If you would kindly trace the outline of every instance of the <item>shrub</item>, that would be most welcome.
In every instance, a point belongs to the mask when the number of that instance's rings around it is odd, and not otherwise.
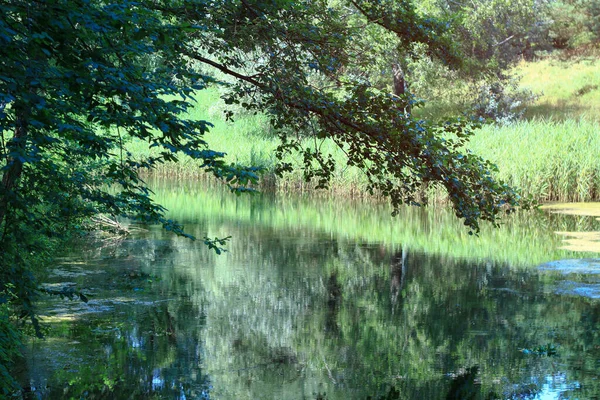
[[[15,359],[21,355],[20,351],[21,343],[21,336],[12,322],[9,317],[9,311],[6,304],[1,304],[0,307],[0,398],[7,398],[19,389],[19,385],[11,375],[10,369]]]
[[[511,78],[506,81],[499,81],[491,83],[486,83],[480,86],[477,97],[473,105],[472,111],[476,116],[494,121],[502,124],[506,124],[514,122],[522,117],[527,106],[534,102],[539,96],[528,90],[519,88],[517,78]]]

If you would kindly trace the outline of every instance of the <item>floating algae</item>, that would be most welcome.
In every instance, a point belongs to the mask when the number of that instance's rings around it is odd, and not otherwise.
[[[556,234],[566,237],[563,241],[564,245],[559,248],[561,249],[579,252],[593,252],[600,253],[600,231],[573,232],[557,231]],[[578,216],[583,216],[596,217],[597,220],[600,220],[600,202],[592,202],[588,203],[562,203],[545,205],[540,208],[555,213]]]
[[[566,237],[563,241],[564,245],[559,248],[561,249],[580,252],[593,252],[600,253],[600,232],[596,231],[591,232],[554,232],[557,234]]]
[[[600,217],[600,202],[579,202],[577,203],[561,203],[547,204],[540,207],[541,209],[550,211],[550,212],[570,215],[585,216]]]

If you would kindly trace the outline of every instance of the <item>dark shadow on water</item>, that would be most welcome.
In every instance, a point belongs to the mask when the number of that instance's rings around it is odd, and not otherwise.
[[[337,320],[341,302],[342,300],[342,287],[338,281],[338,274],[336,270],[330,274],[327,283],[327,291],[326,308],[324,326],[325,331],[328,337],[337,337],[341,334],[339,325]]]

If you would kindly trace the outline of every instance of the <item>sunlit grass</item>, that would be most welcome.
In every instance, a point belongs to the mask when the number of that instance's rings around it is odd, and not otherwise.
[[[189,117],[196,120],[206,120],[213,125],[205,136],[205,139],[213,150],[227,153],[226,158],[228,163],[258,166],[269,168],[274,164],[274,153],[277,143],[268,136],[268,117],[264,115],[243,115],[237,116],[234,122],[226,121],[222,112],[222,102],[216,89],[208,89],[199,93],[196,97],[196,106],[191,110]],[[193,177],[202,175],[201,163],[186,157],[181,157],[177,163],[168,162],[157,166],[153,172],[159,175],[184,176]],[[134,139],[128,146],[128,150],[137,157],[144,157],[157,154],[157,150],[149,148],[149,143]]]
[[[499,166],[497,177],[520,189],[525,196],[530,196],[539,201],[591,201],[600,198],[600,135],[600,120],[594,116],[600,109],[600,89],[593,89],[597,82],[600,87],[600,61],[584,61],[573,63],[547,60],[521,65],[517,68],[523,75],[523,86],[537,92],[544,91],[530,114],[543,113],[545,118],[532,118],[505,126],[489,125],[477,131],[469,144],[469,149]],[[301,191],[314,186],[304,182],[301,170],[303,159],[301,154],[291,155],[285,160],[295,166],[295,171],[281,179],[275,178],[273,172],[277,161],[274,156],[278,141],[271,129],[267,115],[242,113],[234,116],[235,122],[225,121],[223,112],[225,108],[216,88],[199,92],[196,106],[190,114],[191,118],[208,120],[214,125],[204,137],[213,150],[226,152],[226,162],[263,167],[266,172],[263,181],[279,189]],[[345,155],[330,140],[317,143],[324,152],[333,155],[337,165],[332,182],[332,190],[354,195],[365,193],[366,180],[363,174],[355,168],[346,168]],[[182,157],[179,162],[159,165],[154,172],[158,175],[203,177],[203,170],[197,161]],[[138,156],[151,154],[147,144],[138,141],[131,144],[130,151]],[[313,142],[307,141],[306,146],[315,146]],[[591,118],[574,117],[586,114]]]
[[[506,126],[487,126],[478,131],[471,141],[469,148],[475,153],[495,163],[499,170],[497,176],[508,183],[521,189],[523,194],[532,196],[539,201],[590,201],[598,198],[600,191],[600,134],[600,123],[583,120],[570,119],[562,122],[547,120],[524,121]]]
[[[590,58],[573,61],[563,61],[552,58],[534,62],[524,62],[515,67],[515,73],[521,77],[521,87],[532,91],[540,96],[534,104],[529,107],[525,115],[527,118],[540,117],[562,120],[573,118],[578,119],[582,117],[592,120],[600,120],[600,60]]]

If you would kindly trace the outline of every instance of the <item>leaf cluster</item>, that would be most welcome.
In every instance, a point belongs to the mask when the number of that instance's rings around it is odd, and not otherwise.
[[[212,123],[188,117],[196,93],[211,85],[227,85],[226,100],[250,111],[266,112],[281,140],[276,156],[299,150],[303,152],[305,179],[316,179],[319,187],[327,187],[337,165],[320,150],[319,143],[331,139],[348,155],[348,165],[358,166],[368,176],[370,192],[388,197],[396,213],[402,204],[419,205],[418,192],[425,184],[446,189],[456,213],[474,233],[482,220],[497,223],[500,213],[517,205],[520,199],[514,190],[493,178],[494,165],[463,150],[470,133],[471,121],[458,119],[435,125],[415,118],[398,105],[414,100],[395,97],[344,71],[356,65],[362,46],[354,46],[360,33],[355,24],[323,0],[239,0],[158,0],[153,2],[80,0],[34,1],[0,0],[0,217],[0,292],[12,294],[8,302],[36,324],[34,301],[40,293],[82,297],[79,292],[49,292],[38,287],[31,260],[42,267],[50,262],[49,246],[81,228],[83,221],[98,214],[126,217],[145,224],[162,224],[166,229],[191,238],[177,222],[165,218],[165,209],[152,200],[152,193],[139,174],[163,163],[190,157],[201,161],[202,167],[238,194],[252,191],[262,169],[225,163],[222,152],[214,151],[204,138]],[[430,52],[451,62],[454,54],[437,21],[422,19],[409,2],[367,2],[355,0],[346,5],[361,10],[369,24],[376,24],[397,37],[404,48],[422,42]],[[157,150],[150,156],[138,159],[127,151],[127,142],[134,138]],[[228,238],[203,239],[218,254]],[[312,138],[314,146],[303,148],[298,133]],[[374,19],[390,6],[389,18]],[[290,165],[281,164],[279,172],[284,173]]]

